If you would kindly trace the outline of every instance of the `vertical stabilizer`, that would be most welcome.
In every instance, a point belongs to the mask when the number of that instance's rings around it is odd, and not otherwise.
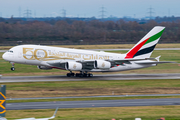
[[[52,117],[49,118],[51,119],[55,118],[56,114],[58,110],[58,107],[57,107]]]
[[[159,26],[157,26],[155,27],[140,40],[133,48],[128,51],[125,58],[127,59],[130,58],[149,58],[151,55],[153,51],[161,36],[165,28],[166,27]]]

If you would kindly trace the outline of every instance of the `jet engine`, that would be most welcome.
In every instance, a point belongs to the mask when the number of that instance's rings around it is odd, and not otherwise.
[[[111,67],[111,63],[107,61],[101,60],[95,60],[94,65],[95,68],[100,69],[110,69]]]
[[[69,70],[74,71],[78,71],[82,70],[82,64],[77,62],[70,62],[72,61],[66,63],[66,69]]]
[[[38,69],[47,70],[53,69],[51,67],[45,66],[38,66],[37,65]]]

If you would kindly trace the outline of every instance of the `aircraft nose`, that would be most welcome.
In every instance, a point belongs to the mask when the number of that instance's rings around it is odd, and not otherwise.
[[[7,53],[4,53],[2,56],[3,59],[7,61],[8,61],[8,57]]]

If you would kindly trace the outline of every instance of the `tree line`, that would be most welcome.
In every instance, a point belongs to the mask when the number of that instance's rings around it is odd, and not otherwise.
[[[115,44],[132,43],[136,43],[148,32],[155,26],[159,25],[160,26],[165,26],[166,28],[161,38],[160,43],[180,43],[180,22],[179,20],[172,22],[163,22],[159,23],[153,20],[151,20],[145,23],[141,23],[134,21],[125,21],[121,19],[117,21],[102,21],[98,20],[86,21],[78,21],[76,20],[69,22],[69,20],[60,20],[52,22],[47,21],[16,21],[12,20],[8,21],[0,22],[0,45],[16,45],[20,41],[22,41],[22,44],[43,44],[48,45],[46,44],[52,45],[75,44]]]

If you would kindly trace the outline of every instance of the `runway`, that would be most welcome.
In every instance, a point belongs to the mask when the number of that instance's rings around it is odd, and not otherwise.
[[[139,96],[143,97],[152,96],[150,97],[159,96],[180,96],[180,94],[142,94],[134,95],[130,95],[126,94],[128,95],[108,95],[102,96],[104,95],[100,96],[74,96],[60,97],[40,97],[26,98],[8,98],[5,100],[35,100],[39,99],[37,100],[44,99],[61,99],[76,98],[105,98],[112,97],[110,98],[115,97],[141,97]]]
[[[2,76],[0,79],[0,83],[18,82],[36,82],[53,81],[81,81],[98,80],[141,80],[158,79],[180,79],[180,73],[174,73],[172,74],[117,74],[95,75],[93,77],[87,78],[72,77],[60,76],[4,76],[6,77]]]
[[[7,103],[6,105],[6,109],[9,110],[15,110],[32,109],[53,109],[57,107],[62,108],[86,108],[103,107],[120,107],[137,106],[154,106],[171,105],[180,105],[180,98],[170,98],[166,99],[142,99],[124,100],[103,100],[85,101],[61,101],[55,102],[57,101],[51,102],[39,102],[21,103]]]

